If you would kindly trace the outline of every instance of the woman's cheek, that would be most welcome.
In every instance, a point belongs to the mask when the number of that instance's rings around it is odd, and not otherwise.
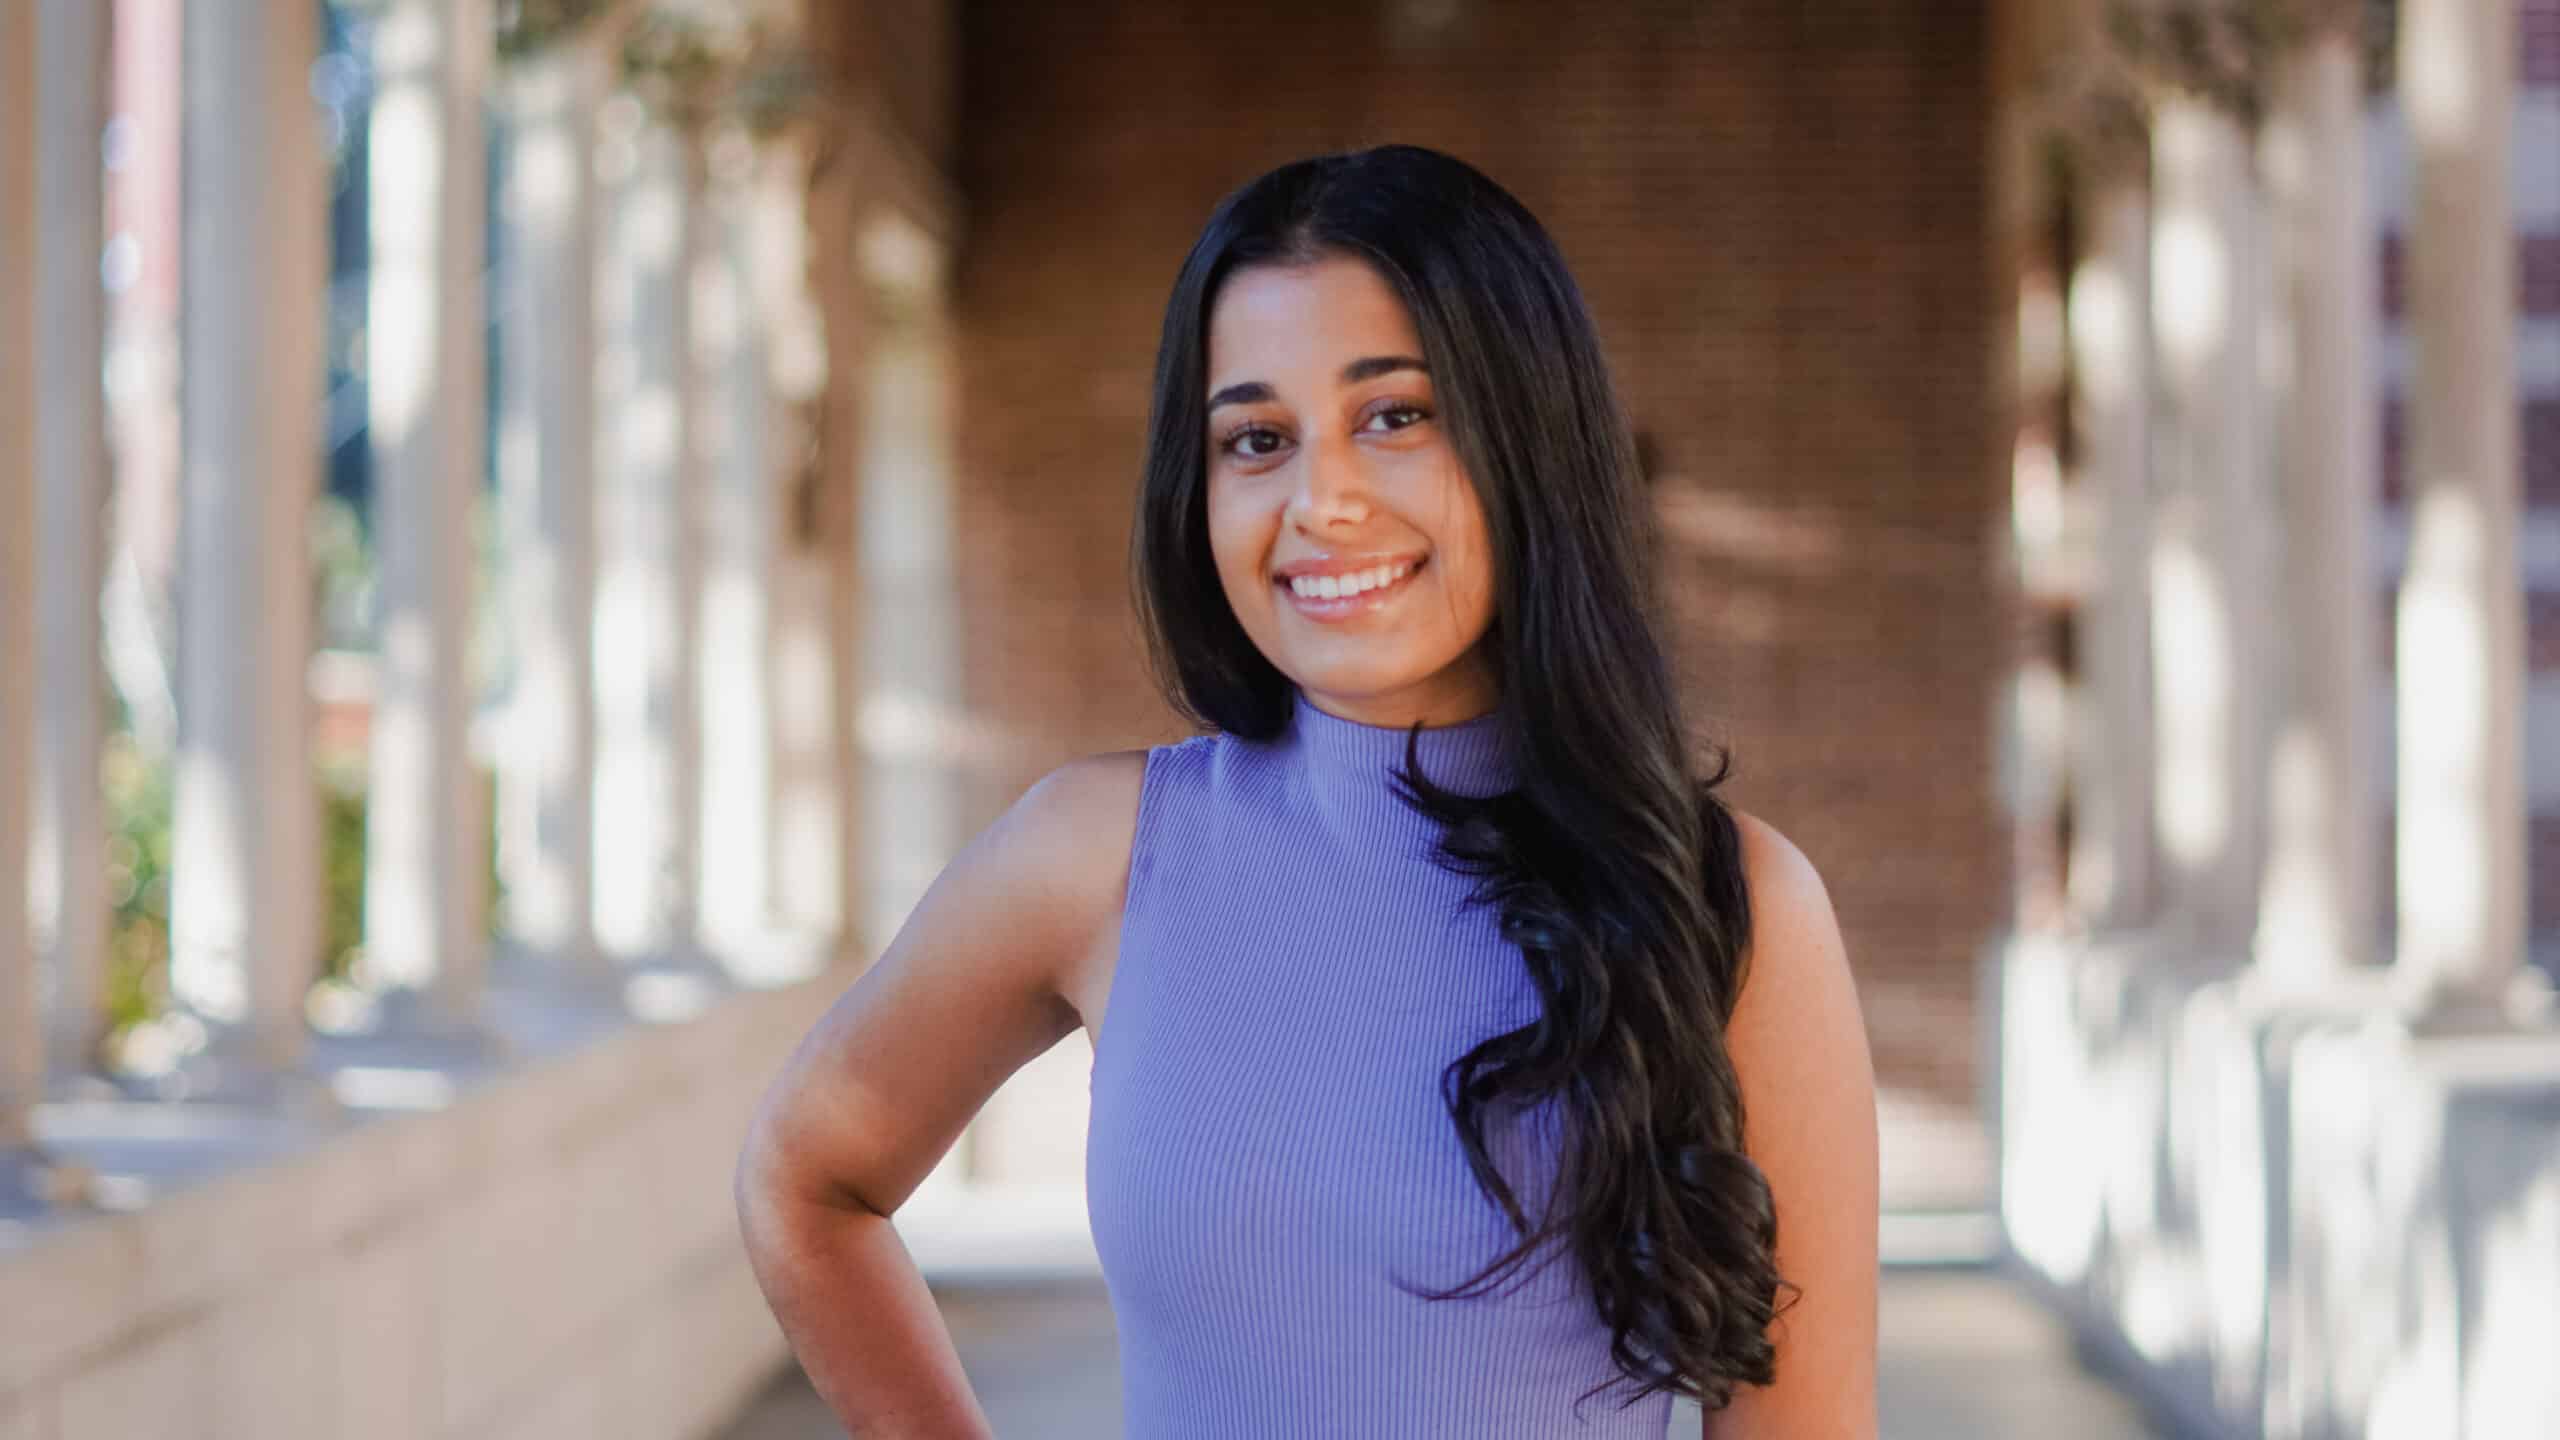
[[[1239,620],[1249,626],[1256,626],[1273,610],[1272,601],[1262,577],[1259,555],[1248,546],[1238,550],[1216,551],[1216,558],[1221,584],[1231,608]]]

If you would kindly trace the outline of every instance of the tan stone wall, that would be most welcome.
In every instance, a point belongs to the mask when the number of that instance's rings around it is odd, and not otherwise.
[[[601,1436],[686,1440],[716,1432],[787,1357],[785,1342],[747,1268],[729,1183],[752,1109],[786,1053],[850,976],[838,971],[785,989],[732,995],[692,1021],[657,1027],[630,1023],[512,1064],[437,1111],[386,1116],[284,1146],[236,1138],[238,1167],[162,1195],[135,1213],[63,1218],[0,1240],[0,1436],[437,1440]],[[165,1125],[213,1125],[216,1116],[164,1116]],[[191,1148],[182,1142],[157,1147],[174,1164]]]

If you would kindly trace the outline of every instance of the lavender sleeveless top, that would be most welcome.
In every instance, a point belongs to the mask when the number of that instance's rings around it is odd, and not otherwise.
[[[1466,903],[1472,881],[1433,862],[1436,829],[1390,788],[1407,733],[1332,717],[1299,695],[1289,730],[1268,744],[1213,733],[1153,749],[1146,760],[1119,955],[1092,1070],[1087,1185],[1090,1220],[1120,1335],[1127,1440],[1335,1440],[1558,1440],[1558,1436],[1662,1440],[1674,1402],[1659,1393],[1622,1410],[1623,1386],[1574,1400],[1617,1372],[1578,1265],[1556,1244],[1531,1260],[1534,1272],[1474,1298],[1430,1301],[1395,1284],[1446,1289],[1468,1279],[1511,1243],[1507,1222],[1474,1182],[1439,1088],[1442,1068],[1478,1041],[1531,1020],[1539,1004],[1516,948],[1500,937],[1491,909]],[[1420,735],[1422,770],[1440,785],[1480,796],[1507,788],[1509,758],[1500,711]],[[1560,1113],[1547,1109],[1495,1130],[1493,1151],[1533,1217],[1554,1176]]]

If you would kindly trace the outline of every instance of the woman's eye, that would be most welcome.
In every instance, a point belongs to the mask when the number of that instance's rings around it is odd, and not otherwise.
[[[1271,429],[1255,426],[1238,430],[1229,436],[1221,446],[1230,453],[1249,458],[1261,458],[1274,453],[1283,442],[1283,437]],[[1268,441],[1268,445],[1257,448],[1258,443]]]
[[[1404,417],[1396,423],[1385,426],[1388,431],[1405,428],[1428,417],[1428,412],[1411,405],[1393,405],[1374,413],[1370,418],[1372,422],[1385,419],[1390,416]]]

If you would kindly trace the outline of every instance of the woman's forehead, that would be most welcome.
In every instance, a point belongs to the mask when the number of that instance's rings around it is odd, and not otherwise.
[[[1304,265],[1247,267],[1227,277],[1213,308],[1208,329],[1207,365],[1211,391],[1239,381],[1273,379],[1257,372],[1263,368],[1332,369],[1347,359],[1382,353],[1421,354],[1420,342],[1411,315],[1397,294],[1370,264],[1346,257],[1331,257]]]

